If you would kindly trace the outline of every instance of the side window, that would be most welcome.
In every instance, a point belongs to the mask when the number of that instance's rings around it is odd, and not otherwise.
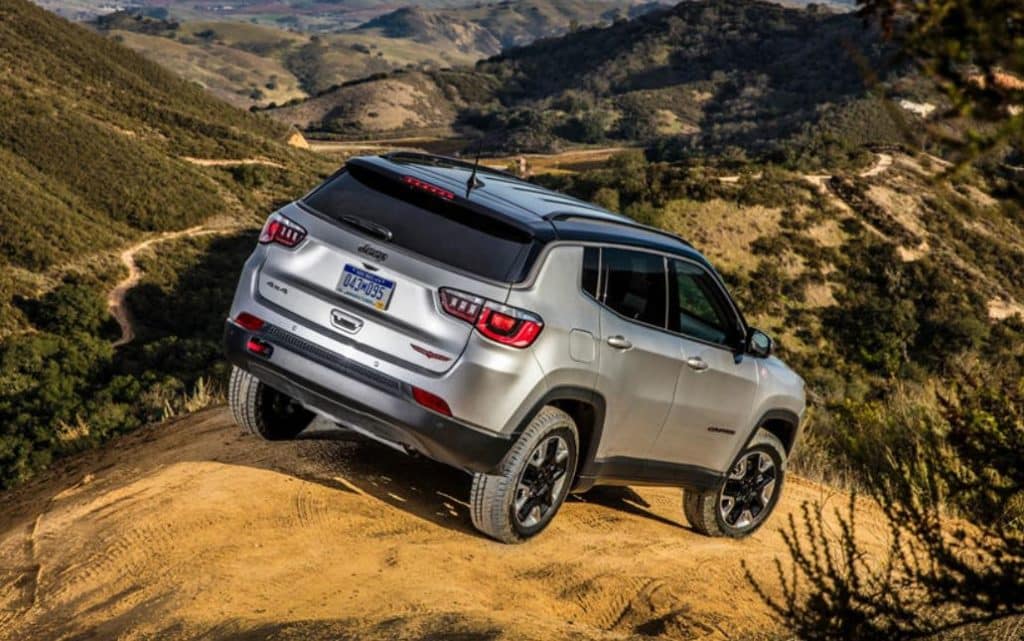
[[[601,279],[603,291],[602,303],[626,318],[658,327],[665,328],[667,304],[667,285],[664,258],[659,255],[629,250],[605,248],[601,252]]]
[[[600,249],[595,247],[585,247],[584,252],[582,275],[582,289],[596,299],[599,299],[598,292],[599,273],[600,259]]]
[[[706,271],[695,265],[684,261],[672,260],[670,276],[673,285],[670,285],[670,329],[705,341],[722,344],[726,344],[734,333],[735,321],[731,312],[727,309],[717,284]]]

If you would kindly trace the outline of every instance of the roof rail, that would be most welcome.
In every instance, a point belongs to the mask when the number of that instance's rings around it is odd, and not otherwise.
[[[644,231],[667,237],[677,241],[688,247],[693,248],[692,244],[680,236],[671,232],[655,227],[633,221],[624,217],[622,219],[603,216],[594,216],[575,212],[561,213],[555,213],[545,216],[545,219],[552,221],[565,221],[574,219],[578,219],[621,226]]]
[[[429,164],[462,168],[472,170],[475,164],[458,158],[444,155],[413,151],[406,151],[402,150],[380,154],[381,157],[390,160],[414,160]],[[515,175],[505,171],[489,167],[485,165],[479,165],[480,172],[521,180]]]

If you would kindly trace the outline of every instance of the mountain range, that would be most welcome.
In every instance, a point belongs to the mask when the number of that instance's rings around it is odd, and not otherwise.
[[[278,104],[314,95],[343,82],[400,69],[433,69],[470,65],[510,47],[527,44],[541,38],[555,37],[582,26],[603,23],[641,14],[662,6],[654,2],[639,3],[635,0],[514,0],[444,8],[419,4],[377,14],[352,27],[336,25],[325,29],[304,29],[286,19],[304,14],[305,7],[284,12],[282,21],[246,20],[239,16],[209,16],[179,9],[177,5],[133,8],[98,16],[92,23],[104,33],[183,76],[206,87],[221,98],[239,106]],[[349,5],[334,5],[319,15],[331,15]]]
[[[420,71],[400,70],[362,81],[351,82],[311,98],[269,111],[276,119],[301,128],[346,136],[411,134],[421,131],[491,131],[494,146],[512,150],[545,150],[569,143],[591,143],[611,140],[648,142],[657,138],[676,137],[684,147],[721,150],[730,147],[749,149],[776,148],[783,141],[799,138],[816,145],[823,136],[851,135],[851,144],[893,141],[899,137],[884,103],[867,90],[880,71],[886,84],[918,102],[933,98],[913,76],[888,66],[893,53],[877,32],[851,13],[836,13],[820,7],[793,8],[755,0],[725,3],[706,1],[685,2],[639,16],[508,49],[471,67]]]

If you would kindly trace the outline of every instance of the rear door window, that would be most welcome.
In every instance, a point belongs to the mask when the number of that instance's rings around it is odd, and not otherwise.
[[[351,167],[330,179],[303,200],[306,206],[359,232],[367,231],[352,223],[354,218],[378,229],[382,228],[392,236],[389,243],[479,277],[494,281],[515,282],[525,277],[534,240],[529,232],[493,217],[417,190],[363,168]]]
[[[603,289],[601,302],[625,318],[660,328],[666,328],[667,296],[667,284],[665,259],[660,255],[636,251],[604,247],[601,252],[601,280]]]

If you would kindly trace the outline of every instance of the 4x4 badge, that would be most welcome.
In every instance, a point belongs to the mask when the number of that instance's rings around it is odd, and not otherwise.
[[[430,350],[412,343],[409,344],[415,351],[432,360],[438,360],[444,362],[450,361],[451,358],[442,354],[434,352]]]

